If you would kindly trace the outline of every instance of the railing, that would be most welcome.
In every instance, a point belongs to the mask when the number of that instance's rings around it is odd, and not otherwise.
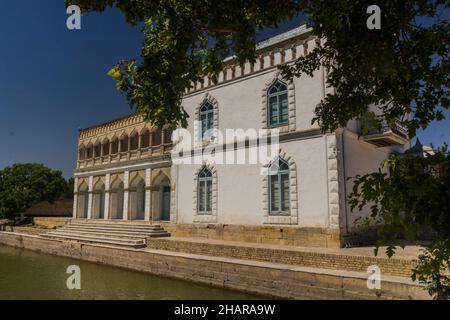
[[[145,158],[149,158],[153,156],[160,156],[164,154],[168,154],[172,148],[172,143],[167,143],[156,146],[152,146],[135,150],[132,150],[120,152],[114,154],[106,155],[99,157],[80,160],[77,161],[77,168],[84,168],[104,164],[140,159]]]
[[[362,135],[366,136],[367,135],[383,134],[386,133],[391,132],[403,138],[408,139],[408,131],[406,127],[402,123],[398,118],[391,125],[383,118],[379,115],[378,119],[380,122],[380,126],[375,125],[370,119],[366,118],[361,118],[360,120],[361,126],[360,130]],[[364,127],[366,127],[367,131],[363,132]]]

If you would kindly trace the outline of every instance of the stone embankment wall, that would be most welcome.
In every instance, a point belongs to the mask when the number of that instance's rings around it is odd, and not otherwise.
[[[0,244],[89,261],[167,277],[171,277],[219,287],[237,290],[272,297],[292,299],[428,299],[429,297],[422,287],[403,277],[387,276],[383,278],[380,290],[368,290],[367,285],[367,274],[345,271],[334,271],[265,262],[197,255],[175,252],[147,249],[125,249],[116,247],[49,240],[36,236],[5,232],[0,232]]]
[[[274,248],[238,245],[188,241],[159,238],[147,240],[148,247],[153,249],[196,254],[203,255],[210,255],[212,251],[214,256],[261,261],[326,269],[353,271],[366,273],[368,267],[374,265],[378,266],[383,274],[397,276],[409,277],[416,261],[411,259],[391,258],[362,256],[358,255],[328,253],[301,250],[294,247],[291,249]]]

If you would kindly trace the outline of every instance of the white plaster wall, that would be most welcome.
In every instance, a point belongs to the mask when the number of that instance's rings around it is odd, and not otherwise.
[[[235,128],[240,128],[244,129],[253,128],[258,129],[262,128],[262,117],[261,113],[262,101],[262,91],[266,85],[274,79],[278,73],[278,68],[273,68],[266,71],[211,88],[186,96],[183,100],[182,105],[190,116],[188,120],[188,128],[193,135],[193,128],[194,120],[199,120],[194,117],[195,109],[204,99],[206,93],[209,93],[212,97],[218,101],[219,109],[219,130]],[[313,116],[315,107],[323,97],[323,85],[322,70],[316,72],[313,78],[305,75],[294,79],[295,89],[296,115],[296,130],[301,131],[311,129],[311,120]]]
[[[314,77],[310,77],[307,75],[303,75],[299,78],[295,78],[294,77],[296,110],[296,129],[301,131],[319,127],[316,122],[313,126],[311,122],[314,115],[314,111],[316,107],[324,97],[324,93],[322,69],[321,69],[314,72]]]
[[[261,111],[263,100],[263,90],[279,73],[277,68],[272,68],[266,71],[189,95],[184,98],[182,105],[190,116],[188,120],[188,129],[193,135],[196,108],[203,102],[207,93],[213,97],[218,103],[218,128],[224,135],[226,129],[263,129],[263,119]],[[282,143],[281,150],[295,159],[297,169],[298,225],[304,227],[328,227],[327,162],[325,137],[305,140]],[[218,223],[233,224],[263,225],[263,210],[262,177],[259,172],[263,164],[253,165],[228,165],[222,164],[216,166],[217,170],[218,189],[217,193],[218,209]],[[314,77],[304,76],[294,79],[296,114],[296,131],[302,131],[318,128],[311,125],[314,109],[323,97],[323,72],[318,70]],[[179,167],[178,175],[179,187],[177,193],[177,221],[181,223],[193,223],[195,206],[193,199],[194,181],[194,175],[201,165],[192,165],[184,164]]]
[[[368,143],[358,139],[357,135],[349,131],[345,131],[343,136],[344,146],[344,158],[345,174],[346,178],[355,177],[357,174],[361,175],[377,171],[380,167],[383,161],[389,157],[391,153],[395,151],[399,152],[408,147],[409,145],[378,148]],[[366,218],[370,213],[370,208],[365,208],[361,211],[356,210],[352,213],[347,202],[347,222],[348,230],[351,231],[355,226],[354,222],[359,217]],[[351,179],[346,181],[346,193],[348,196],[351,192],[355,181]]]
[[[287,142],[281,144],[281,151],[294,158],[297,168],[298,219],[300,227],[319,227],[326,228],[328,224],[328,211],[326,146],[324,136],[298,141]],[[216,165],[217,171],[218,195],[218,223],[230,224],[263,225],[263,197],[262,193],[263,183],[260,171],[262,165],[258,164],[234,165]],[[183,164],[178,167],[178,175],[179,187],[177,192],[178,202],[178,213],[177,222],[182,223],[192,223],[195,206],[193,199],[194,185],[194,175],[202,164]]]

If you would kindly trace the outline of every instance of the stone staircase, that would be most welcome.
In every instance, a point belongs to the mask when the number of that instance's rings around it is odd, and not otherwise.
[[[46,238],[74,241],[89,243],[96,243],[135,248],[142,248],[147,246],[147,238],[169,237],[171,235],[159,225],[151,225],[110,222],[81,222],[73,221],[55,230],[50,231],[41,235]]]

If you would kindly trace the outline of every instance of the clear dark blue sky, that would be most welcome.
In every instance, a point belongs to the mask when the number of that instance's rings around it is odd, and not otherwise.
[[[63,171],[66,177],[71,177],[75,164],[78,129],[130,113],[130,110],[123,96],[116,91],[114,83],[107,75],[107,71],[120,59],[138,57],[142,40],[140,30],[127,24],[119,11],[110,9],[100,15],[92,13],[82,17],[82,31],[69,31],[66,27],[67,17],[63,0],[16,0],[2,6],[4,14],[0,20],[0,168],[18,162],[37,162]],[[422,142],[440,144],[444,141],[449,141],[450,131],[447,121],[434,125],[421,136]],[[276,30],[269,30],[260,35],[261,39],[297,26],[300,21],[296,21]]]

